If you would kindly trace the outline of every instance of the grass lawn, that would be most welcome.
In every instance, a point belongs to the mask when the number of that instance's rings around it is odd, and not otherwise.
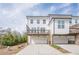
[[[54,44],[51,46],[55,48],[63,53],[70,53],[70,52],[66,50],[55,44]]]
[[[13,55],[17,53],[27,45],[26,43],[23,43],[21,44],[9,47],[8,49],[8,47],[4,48],[0,48],[0,55]]]

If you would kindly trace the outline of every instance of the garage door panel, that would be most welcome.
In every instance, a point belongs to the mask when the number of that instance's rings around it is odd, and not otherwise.
[[[30,44],[47,44],[47,37],[42,37],[32,36],[30,39]]]
[[[63,44],[63,43],[66,44],[68,43],[68,39],[64,36],[55,36],[53,39],[53,41],[54,43]]]

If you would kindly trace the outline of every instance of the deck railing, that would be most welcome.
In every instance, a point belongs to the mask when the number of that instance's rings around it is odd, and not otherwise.
[[[38,30],[27,30],[27,34],[49,34],[49,30],[42,30],[44,31]]]

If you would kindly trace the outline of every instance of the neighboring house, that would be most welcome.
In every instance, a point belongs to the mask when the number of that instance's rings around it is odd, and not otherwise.
[[[66,15],[62,14],[50,14],[47,16],[26,16],[27,20],[27,26],[26,24],[27,30],[28,40],[28,44],[75,44],[76,42],[77,41],[78,41],[78,38],[75,37],[79,34],[77,33],[75,33],[71,28],[72,26],[73,28],[75,24],[79,24],[79,16]],[[79,30],[77,29],[76,29],[77,31]],[[78,42],[76,43],[78,44]]]

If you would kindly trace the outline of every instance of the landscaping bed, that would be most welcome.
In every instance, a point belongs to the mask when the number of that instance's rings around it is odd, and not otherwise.
[[[0,48],[0,55],[12,55],[17,53],[27,45],[26,43],[21,43],[21,44],[13,46],[7,46],[3,48]]]
[[[63,53],[70,53],[70,52],[66,50],[55,44],[54,44],[51,46],[55,48]]]

